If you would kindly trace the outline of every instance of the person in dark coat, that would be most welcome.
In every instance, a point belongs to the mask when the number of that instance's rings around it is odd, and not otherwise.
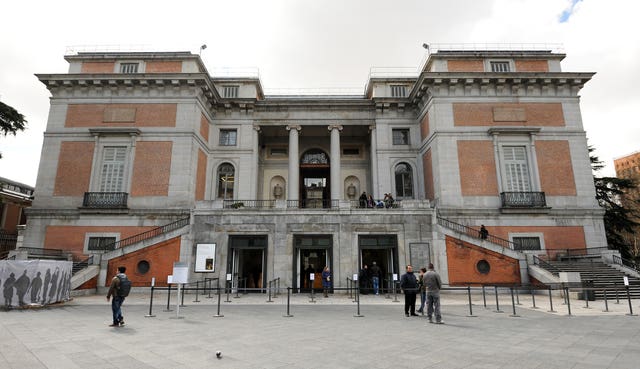
[[[373,291],[375,295],[379,295],[379,285],[382,272],[380,268],[374,260],[370,269],[370,273],[371,279],[373,286]]]
[[[31,281],[30,289],[31,303],[38,303],[39,301],[39,294],[42,287],[42,282],[41,273],[42,272],[38,271],[36,277],[34,277]]]
[[[415,276],[411,265],[406,265],[406,273],[402,275],[400,283],[400,287],[403,291],[405,296],[405,304],[404,308],[405,316],[419,316],[415,312],[416,297],[418,290],[418,282]]]
[[[323,271],[322,274],[322,281],[324,297],[328,297],[328,293],[330,288],[331,288],[331,274],[330,270],[328,266],[325,266]]]
[[[367,196],[366,192],[363,192],[359,198],[359,204],[360,208],[366,208],[367,206]]]
[[[16,289],[16,293],[18,297],[18,302],[20,306],[25,305],[24,298],[24,296],[26,293],[30,284],[30,279],[27,275],[27,270],[25,269],[23,273],[16,281],[14,285]]]
[[[361,269],[360,269],[358,277],[359,282],[360,292],[362,294],[368,294],[370,290],[370,272],[367,265],[365,263]]]
[[[4,283],[3,293],[5,301],[5,306],[8,307],[12,306],[12,301],[14,290],[14,285],[16,280],[15,278],[15,274],[11,272],[9,278],[6,279]]]

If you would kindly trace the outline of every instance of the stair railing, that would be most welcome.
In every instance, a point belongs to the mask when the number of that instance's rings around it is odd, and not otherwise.
[[[183,227],[190,224],[190,217],[186,217],[177,221],[164,225],[142,233],[111,243],[103,245],[103,251],[118,249],[116,248],[121,248],[146,240],[172,231]]]
[[[613,263],[619,265],[627,267],[634,270],[639,273],[640,273],[640,269],[638,265],[634,262],[630,260],[626,259],[614,254],[613,257]]]
[[[88,266],[93,264],[93,260],[94,256],[92,255],[87,258],[83,260],[79,261],[73,263],[72,268],[72,275],[74,275],[81,270],[87,268]]]
[[[541,259],[536,255],[533,255],[533,261],[534,265],[537,265],[550,272],[557,276],[559,275],[560,271],[560,269],[549,263]]]
[[[494,236],[490,234],[486,235],[486,238],[481,237],[480,230],[454,222],[445,218],[437,216],[437,220],[438,224],[444,227],[452,230],[458,233],[464,234],[470,237],[484,240],[500,246],[514,250],[516,249],[516,245],[511,241]]]

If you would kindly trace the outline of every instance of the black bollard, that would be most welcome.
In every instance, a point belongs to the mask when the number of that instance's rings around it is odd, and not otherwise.
[[[194,301],[192,302],[200,302],[198,298],[199,288],[199,281],[196,281],[196,297]]]
[[[230,301],[229,296],[231,288],[231,283],[230,285],[229,281],[226,281],[225,285],[226,295],[226,301],[224,302],[231,302],[231,299]]]
[[[149,309],[149,313],[144,317],[154,317],[156,316],[152,314],[153,301],[154,291],[154,287],[152,284],[151,288],[150,301]]]
[[[603,292],[604,292],[604,298],[605,308],[604,312],[609,312],[608,305],[607,294],[606,287]]]
[[[215,317],[223,317],[225,316],[220,313],[221,305],[221,296],[220,289],[221,288],[217,287],[217,292],[218,290],[217,296],[218,294],[217,309],[217,314],[213,316]]]
[[[171,284],[168,284],[167,304],[166,309],[163,311],[167,312],[171,312],[173,310],[171,309],[170,308],[171,287]]]
[[[212,280],[211,278],[206,278],[205,281],[206,284],[208,281],[208,294],[207,298],[212,298],[211,293],[212,288],[211,284]]]
[[[483,304],[485,309],[487,308],[486,298],[485,291],[485,287],[486,286],[482,285]]]
[[[498,296],[498,287],[496,286],[494,286],[495,290],[496,309],[494,312],[498,313],[502,313],[504,312],[500,310]]]
[[[520,301],[519,300],[519,294],[518,287],[515,287],[515,291],[516,303],[517,305],[521,305]]]
[[[514,298],[514,287],[512,287],[510,288],[512,303],[512,308],[513,314],[509,316],[514,317],[519,317],[519,315],[517,315],[515,306],[516,304]]]
[[[181,294],[181,300],[180,307],[185,307],[184,302],[184,298],[185,292],[184,287],[185,289],[185,285],[183,284],[181,289],[179,286],[178,290]]]
[[[471,293],[471,289],[469,284],[467,288],[468,295],[469,309],[469,313],[468,317],[478,317],[473,315],[472,306]]]
[[[535,299],[535,288],[531,287],[532,306],[533,309],[537,309]]]
[[[564,287],[565,295],[565,299],[567,303],[568,311],[568,315],[571,316],[571,308],[569,294],[569,287]]]
[[[556,312],[553,310],[552,293],[552,289],[550,285],[548,290],[550,305],[550,310],[547,311],[549,312]]]
[[[285,317],[292,317],[294,316],[290,314],[290,299],[291,287],[287,287],[287,304],[286,315],[282,316]]]
[[[627,285],[625,285],[625,287],[627,295],[628,302],[629,308],[629,313],[625,315],[631,316],[635,316],[637,315],[633,313],[632,305],[630,295],[629,286]]]
[[[353,316],[356,317],[364,317],[364,315],[361,315],[360,312],[360,303],[359,298],[360,294],[359,281],[357,281],[356,284],[356,292],[357,309],[357,313]]]
[[[267,302],[273,302],[271,296],[272,298],[272,281],[269,281],[268,284],[268,298]]]

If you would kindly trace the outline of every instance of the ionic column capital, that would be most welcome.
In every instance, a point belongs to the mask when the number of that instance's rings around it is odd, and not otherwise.
[[[299,125],[288,125],[287,124],[286,129],[290,131],[293,130],[299,131],[301,130],[301,126]]]
[[[261,126],[259,125],[253,125],[253,129],[257,132],[260,132],[261,128]]]
[[[330,125],[328,126],[328,130],[331,131],[335,129],[337,129],[339,131],[343,130],[343,126],[338,124],[333,124],[335,125]]]
[[[368,126],[369,131],[371,132],[375,130],[376,129],[376,125],[374,124],[372,124]]]

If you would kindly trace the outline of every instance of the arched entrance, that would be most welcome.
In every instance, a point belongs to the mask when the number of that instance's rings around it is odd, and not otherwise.
[[[299,196],[301,200],[301,207],[308,208],[317,208],[330,207],[331,203],[330,174],[329,156],[323,151],[319,149],[310,149],[303,154],[300,161],[300,173]]]

